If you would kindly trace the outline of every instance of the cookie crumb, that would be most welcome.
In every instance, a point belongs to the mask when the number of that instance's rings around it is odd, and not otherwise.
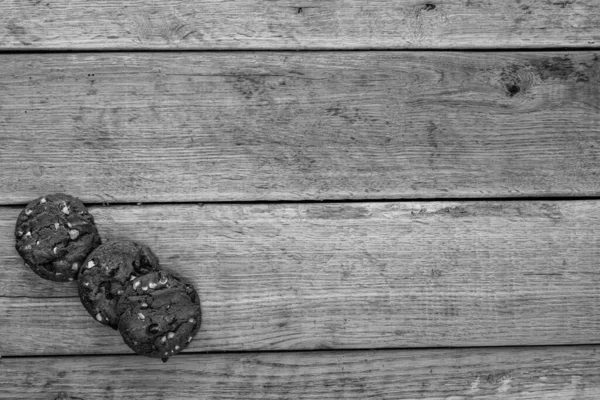
[[[99,312],[96,316],[96,319],[100,322],[102,322],[103,318],[101,314]]]
[[[167,334],[167,338],[170,339],[172,339],[175,335],[175,333],[174,332],[170,332]]]
[[[164,343],[168,340],[167,339],[166,336],[162,336],[161,338],[161,342]]]
[[[40,200],[40,204],[45,204],[46,202],[46,198],[43,198]]]
[[[90,260],[87,265],[87,269],[90,269],[94,267],[95,265],[94,261],[92,260]]]
[[[145,291],[147,291],[148,290],[148,286],[142,286],[142,290]]]
[[[60,210],[66,215],[69,215],[70,213],[69,209],[67,205],[63,205],[65,206]]]
[[[55,230],[59,230],[58,229],[60,225],[57,221],[55,224],[54,222],[54,226]]]
[[[149,286],[150,289],[155,289],[157,286],[157,284],[153,282],[150,282],[148,286]]]
[[[133,289],[136,290],[141,284],[142,283],[138,280],[137,282],[136,280],[133,284]]]

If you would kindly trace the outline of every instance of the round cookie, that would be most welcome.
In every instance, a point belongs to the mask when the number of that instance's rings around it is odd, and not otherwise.
[[[130,241],[111,241],[99,246],[87,257],[80,271],[78,281],[79,295],[82,303],[88,312],[99,322],[109,326],[116,330],[118,326],[117,305],[119,299],[124,292],[128,282],[140,276],[159,269],[159,263],[158,259],[147,246]]]
[[[194,288],[189,284],[177,277],[164,271],[157,271],[142,276],[130,282],[118,304],[118,311],[120,319],[119,330],[126,344],[137,353],[148,357],[161,358],[165,363],[171,355],[175,355],[188,346],[194,336],[200,328],[201,320],[201,310],[199,297]]]
[[[66,194],[58,193],[43,196],[29,203],[23,211],[19,214],[15,228],[16,248],[18,252],[32,270],[42,278],[54,281],[70,281],[76,279],[79,267],[91,251],[102,243],[94,223],[94,219],[80,200]]]

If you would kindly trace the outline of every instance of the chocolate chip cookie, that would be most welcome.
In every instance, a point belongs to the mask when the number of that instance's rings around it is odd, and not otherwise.
[[[80,271],[78,281],[79,295],[82,303],[88,312],[99,322],[109,326],[116,330],[118,326],[117,305],[119,299],[124,292],[128,282],[140,276],[159,269],[159,263],[158,259],[147,246],[131,241],[114,241],[105,243],[98,247],[87,257]]]
[[[57,193],[43,196],[28,204],[18,217],[15,230],[16,242],[16,248],[18,252],[32,270],[41,277],[53,281],[70,281],[76,279],[80,266],[91,251],[102,243],[98,234],[93,217],[80,200],[66,194]]]
[[[148,357],[161,358],[165,363],[170,356],[177,354],[189,345],[201,325],[201,312],[199,296],[193,286],[172,274],[162,271],[156,271],[130,281],[118,304],[118,311],[120,319],[119,330],[126,344],[137,353]]]

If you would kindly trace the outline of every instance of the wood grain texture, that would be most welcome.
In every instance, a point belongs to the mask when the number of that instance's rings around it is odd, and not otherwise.
[[[346,52],[281,53],[239,53],[24,54],[0,56],[0,204],[24,203],[46,192],[66,191],[88,202],[133,202],[435,198],[600,195],[600,61],[596,52],[532,53]]]
[[[284,204],[275,205],[131,206],[91,208],[103,239],[127,238],[148,244],[160,258],[163,266],[191,279],[199,291],[203,310],[203,327],[189,348],[193,351],[295,350],[460,346],[591,344],[600,343],[600,275],[598,271],[600,226],[600,202],[580,201],[572,202],[472,202]],[[12,246],[13,223],[19,210],[0,208],[2,278],[0,286],[0,355],[84,354],[111,354],[130,353],[117,332],[97,323],[80,304],[74,283],[59,284],[42,280],[24,266]]]
[[[182,355],[173,358],[167,363],[135,356],[26,358],[1,359],[0,364],[3,372],[0,376],[0,399],[54,399],[62,392],[66,399],[142,399],[153,400],[184,399],[395,399],[466,400],[470,399],[515,400],[596,400],[600,395],[600,358],[597,345],[573,347],[429,350],[360,351]]]
[[[595,46],[600,40],[600,8],[595,0],[535,0],[501,1],[479,0],[440,0],[428,2],[417,0],[380,1],[359,0],[301,1],[219,0],[197,3],[179,0],[162,3],[146,0],[119,2],[73,0],[31,1],[5,0],[0,3],[0,49],[238,49],[342,49],[375,48],[395,49],[406,48],[486,48],[495,47],[522,48]]]

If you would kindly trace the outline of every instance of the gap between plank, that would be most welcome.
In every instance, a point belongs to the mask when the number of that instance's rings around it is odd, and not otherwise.
[[[600,346],[600,343],[584,343],[580,344],[516,345],[480,346],[451,346],[429,347],[395,347],[373,348],[350,348],[310,349],[270,350],[245,350],[223,351],[187,351],[179,355],[219,355],[242,354],[287,353],[320,353],[343,352],[366,352],[401,351],[405,352],[418,351],[461,350],[478,350],[491,349],[495,350],[504,349],[535,349],[558,348],[589,347]],[[28,355],[24,356],[18,355],[0,356],[0,364],[2,359],[22,359],[31,358],[35,359],[44,358],[64,358],[87,357],[122,357],[139,356],[134,353],[117,353],[89,354],[80,354]]]
[[[400,203],[419,202],[499,202],[517,202],[530,201],[534,202],[549,201],[591,201],[600,200],[600,196],[521,196],[523,197],[516,196],[512,197],[455,197],[433,198],[412,198],[348,199],[308,200],[258,200],[214,201],[191,201],[141,202],[137,201],[125,202],[89,202],[83,201],[86,206],[132,206],[185,205],[196,205],[200,206],[209,205],[253,205],[286,204],[327,204],[350,203],[389,203],[396,202]],[[0,207],[9,208],[21,208],[30,202],[18,203],[0,204]]]
[[[485,52],[504,53],[509,52],[513,53],[536,52],[553,52],[596,51],[600,50],[600,46],[576,46],[572,47],[534,47],[500,48],[489,47],[473,48],[380,48],[362,47],[342,49],[337,48],[333,49],[323,48],[297,49],[266,48],[256,49],[241,49],[237,48],[231,49],[156,49],[148,48],[144,49],[136,48],[98,48],[64,49],[60,48],[54,49],[0,49],[0,55],[7,54],[39,54],[56,53],[60,54],[87,53],[170,53],[174,52],[181,53],[238,53],[243,52],[247,53],[260,52],[296,53],[343,52],[465,52],[470,53]]]

